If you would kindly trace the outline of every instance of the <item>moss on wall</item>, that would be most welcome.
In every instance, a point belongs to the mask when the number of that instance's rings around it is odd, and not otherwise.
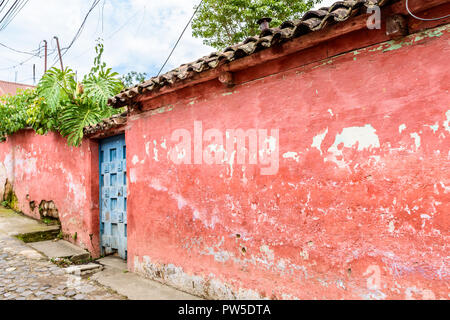
[[[18,199],[15,193],[12,184],[8,181],[10,180],[6,180],[4,191],[4,194],[2,198],[2,205],[13,210],[18,211]]]

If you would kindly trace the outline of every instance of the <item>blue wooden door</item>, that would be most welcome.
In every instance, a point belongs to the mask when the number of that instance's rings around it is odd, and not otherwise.
[[[121,135],[102,140],[100,144],[100,225],[102,254],[109,255],[116,253],[123,259],[127,259],[127,181],[126,158],[126,148],[124,135]]]

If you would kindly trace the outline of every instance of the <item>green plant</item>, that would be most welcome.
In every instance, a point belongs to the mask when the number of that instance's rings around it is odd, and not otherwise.
[[[141,83],[145,81],[147,77],[147,74],[145,73],[141,73],[134,71],[132,71],[128,73],[120,78],[125,87],[131,87],[137,84]]]
[[[69,259],[63,258],[53,258],[49,261],[54,264],[61,268],[65,268],[71,266],[73,264]]]
[[[34,122],[30,120],[32,116],[32,110],[40,109],[43,99],[39,98],[35,90],[28,89],[26,90],[18,90],[18,95],[7,95],[0,97],[0,141],[5,140],[7,135],[11,135],[18,131],[27,127],[27,126],[31,126],[37,130],[41,128],[41,123],[37,118]]]
[[[79,146],[82,140],[84,127],[95,124],[121,111],[109,107],[107,103],[108,98],[118,93],[123,88],[123,84],[119,78],[117,73],[112,72],[111,68],[107,68],[105,63],[101,61],[104,50],[103,44],[100,41],[95,48],[97,55],[94,61],[94,65],[80,84],[76,80],[76,75],[70,68],[63,71],[53,68],[46,73],[41,80],[38,86],[38,92],[46,101],[48,108],[48,112],[56,111],[59,115],[57,123],[60,133],[68,139],[68,144],[74,146]]]
[[[297,1],[287,0],[204,0],[195,17],[192,23],[193,36],[197,38],[203,38],[205,44],[220,50],[244,40],[248,37],[259,34],[259,27],[257,22],[260,18],[269,17],[273,19],[272,24],[277,27],[284,21],[300,18],[304,12],[312,8],[314,4],[321,2],[323,0],[301,0]]]
[[[18,211],[18,199],[13,189],[7,191],[4,197],[4,201],[2,201],[2,205],[6,208],[8,208],[13,210]]]
[[[52,218],[48,217],[45,217],[41,219],[41,222],[47,225],[58,225],[59,223],[57,219]]]
[[[7,136],[27,127],[31,127],[39,134],[43,135],[50,131],[59,132],[68,139],[68,144],[72,146],[79,146],[83,138],[83,127],[96,124],[103,119],[124,111],[111,108],[107,103],[108,98],[120,92],[123,87],[122,82],[119,78],[117,73],[113,72],[102,60],[104,49],[103,44],[99,41],[95,48],[97,56],[90,71],[81,82],[77,81],[75,72],[69,68],[62,70],[55,68],[49,69],[41,79],[36,90],[24,90],[13,96],[9,95],[0,98],[0,141],[5,140]]]

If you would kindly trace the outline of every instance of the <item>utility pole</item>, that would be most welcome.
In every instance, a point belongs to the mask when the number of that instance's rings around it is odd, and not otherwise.
[[[64,71],[63,62],[61,52],[59,41],[58,37],[55,36],[54,39],[56,40],[57,44],[58,52],[61,65],[61,71]]]
[[[33,64],[33,83],[35,86],[36,82],[36,66],[37,65]]]
[[[44,73],[48,72],[47,71],[47,62],[48,50],[47,52],[48,48],[48,45],[46,40],[43,40],[44,44],[45,52],[45,64],[44,71],[45,69]]]

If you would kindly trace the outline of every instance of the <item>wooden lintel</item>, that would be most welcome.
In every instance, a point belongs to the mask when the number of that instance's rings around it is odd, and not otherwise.
[[[176,91],[186,87],[216,79],[224,72],[235,72],[267,62],[297,52],[324,42],[367,27],[367,15],[365,14],[348,21],[333,25],[322,30],[310,33],[281,44],[234,61],[212,70],[206,71],[196,75],[183,81],[178,82],[172,86],[167,86],[162,88],[158,91],[143,95],[137,98],[137,102],[142,103],[146,101],[151,100],[161,95]]]
[[[440,5],[448,3],[448,0],[409,0],[409,6],[410,10],[414,13],[418,13],[423,12],[423,11]],[[392,4],[391,8],[391,12],[397,14],[404,14],[404,15],[408,14],[408,12],[406,8],[406,4],[405,0],[403,0],[396,3]]]
[[[331,40],[355,31],[361,30],[367,27],[367,19],[370,14],[363,14],[359,16],[351,19],[325,28],[325,29],[309,33],[302,36],[242,58],[223,65],[214,69],[197,74],[183,81],[178,82],[171,86],[166,86],[155,92],[151,92],[137,97],[137,102],[142,103],[155,98],[159,96],[201,83],[216,79],[224,72],[236,72],[268,62],[279,58],[317,45],[323,42]],[[446,0],[410,0],[410,9],[416,12],[420,12],[449,2]],[[384,8],[383,11],[391,15],[398,14],[407,14],[405,0],[402,0]]]
[[[234,84],[234,80],[233,73],[231,72],[224,71],[219,75],[218,80],[223,84],[229,87],[233,86]]]
[[[408,26],[406,18],[402,15],[396,14],[388,17],[387,16],[386,23],[386,35],[392,39],[394,39],[406,36],[408,33]]]

